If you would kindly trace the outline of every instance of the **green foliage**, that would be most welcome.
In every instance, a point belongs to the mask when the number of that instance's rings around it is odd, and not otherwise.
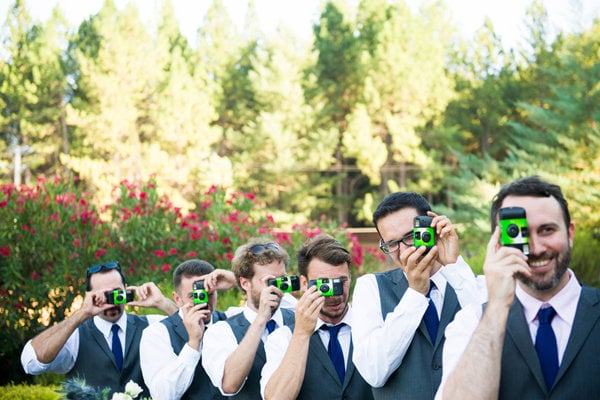
[[[597,249],[600,244],[600,236],[597,231],[594,231],[588,228],[581,229],[577,228],[575,235],[573,249],[572,253],[571,266],[580,282],[591,286],[600,287],[600,273],[598,267]]]
[[[24,385],[26,384],[10,384],[5,386],[0,386],[0,400],[58,400],[62,397],[58,394],[59,386]]]

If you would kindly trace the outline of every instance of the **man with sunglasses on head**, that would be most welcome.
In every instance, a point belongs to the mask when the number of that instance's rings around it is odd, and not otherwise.
[[[215,322],[226,319],[230,314],[215,310],[217,302],[217,290],[225,290],[235,286],[235,278],[232,272],[216,268],[205,260],[191,259],[183,262],[173,271],[173,297],[180,310],[157,324],[150,325],[143,333],[140,345],[140,362],[143,375],[148,385],[152,398],[159,400],[199,399],[206,400],[223,398],[211,383],[200,362],[206,355],[205,334],[213,329]]]
[[[481,302],[481,285],[460,255],[458,238],[450,219],[432,212],[429,204],[423,196],[413,192],[398,192],[389,195],[379,204],[373,215],[373,221],[380,237],[380,249],[391,258],[397,268],[376,274],[368,274],[358,278],[353,295],[353,314],[357,323],[353,323],[352,336],[354,346],[353,361],[360,373],[373,388],[374,399],[410,398],[432,400],[442,378],[442,350],[444,342],[444,329],[461,307],[474,302]],[[417,216],[432,217],[431,224],[435,245],[429,249],[425,246],[416,247],[413,233],[414,221]]]
[[[280,328],[270,336],[265,346],[267,361],[262,371],[261,380],[261,389],[265,399],[329,399],[368,400],[372,399],[371,387],[364,380],[352,363],[352,351],[351,332],[354,328],[351,317],[351,309],[348,302],[350,291],[350,254],[339,241],[327,234],[321,234],[309,240],[297,252],[298,267],[303,294],[296,305],[294,326]]]
[[[264,342],[275,328],[294,323],[294,311],[280,307],[284,295],[278,287],[268,285],[268,280],[285,276],[289,261],[289,256],[283,248],[267,238],[255,238],[236,249],[232,263],[232,268],[238,285],[248,298],[242,312],[226,321],[219,322],[206,333],[202,363],[212,382],[224,395],[242,399],[260,399],[260,387],[259,383],[261,370],[265,362]]]
[[[125,278],[117,261],[91,266],[87,271],[85,283],[86,291],[81,307],[65,320],[45,330],[28,342],[23,349],[21,360],[24,370],[30,374],[40,374],[45,372],[66,373],[68,377],[81,377],[90,385],[99,389],[110,388],[110,393],[123,391],[126,385],[131,379],[143,388],[142,396],[149,396],[140,368],[138,348],[142,331],[150,323],[165,318],[161,315],[136,316],[125,312],[125,301],[115,304],[109,303],[111,295],[118,296],[128,290],[132,290],[138,300],[126,302],[130,306],[149,307],[158,309],[166,314],[171,314],[177,310],[175,304],[164,296],[156,285],[151,282],[138,286],[127,286]]]

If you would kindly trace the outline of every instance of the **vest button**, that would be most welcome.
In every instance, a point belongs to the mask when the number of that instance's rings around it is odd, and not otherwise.
[[[442,368],[442,365],[436,364],[432,364],[432,369],[434,370],[438,370]]]

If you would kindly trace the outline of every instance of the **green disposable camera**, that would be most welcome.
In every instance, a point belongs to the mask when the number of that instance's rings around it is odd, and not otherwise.
[[[320,279],[310,280],[308,287],[316,286],[318,291],[320,291],[322,296],[338,296],[343,294],[343,278],[318,278]]]
[[[291,276],[286,276],[275,278],[269,279],[267,282],[269,286],[275,286],[285,293],[296,291],[300,289],[300,284],[299,277],[295,275],[289,275]]]
[[[435,244],[435,233],[434,228],[431,227],[431,223],[433,218],[429,216],[418,216],[414,218],[413,232],[414,240],[414,246],[418,248],[419,247],[426,247],[428,252]]]
[[[106,300],[107,304],[125,304],[134,300],[134,295],[133,290],[124,290],[116,289],[114,290],[105,292]]]
[[[193,304],[200,304],[207,303],[209,297],[208,293],[204,287],[204,280],[201,280],[193,282],[192,292]]]
[[[501,234],[500,241],[503,246],[515,247],[522,251],[525,255],[529,255],[529,239],[528,228],[525,209],[521,207],[508,207],[499,209],[499,223],[501,230]]]

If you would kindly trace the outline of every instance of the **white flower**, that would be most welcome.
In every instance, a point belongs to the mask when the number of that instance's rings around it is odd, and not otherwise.
[[[125,393],[130,396],[133,399],[137,398],[142,392],[143,390],[137,383],[132,380],[131,380],[126,384],[125,389]]]
[[[129,394],[121,393],[114,393],[111,399],[112,400],[133,400],[133,399]]]

